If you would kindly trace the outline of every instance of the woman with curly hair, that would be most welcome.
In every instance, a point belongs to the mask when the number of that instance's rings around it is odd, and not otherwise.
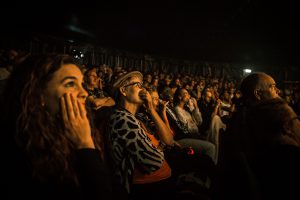
[[[6,171],[10,174],[9,179],[5,181],[9,198],[13,197],[19,189],[23,195],[31,199],[52,199],[56,198],[85,199],[91,197],[101,199],[110,198],[111,191],[109,174],[102,159],[101,139],[91,128],[85,105],[87,93],[82,86],[83,76],[78,65],[67,55],[32,56],[28,58],[16,68],[7,86],[2,106],[4,111],[1,116],[1,128],[7,131],[4,147],[11,152],[6,159]]]

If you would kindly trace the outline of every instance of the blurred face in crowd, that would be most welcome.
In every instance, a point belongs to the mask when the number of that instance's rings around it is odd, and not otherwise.
[[[240,90],[239,92],[238,90],[235,94],[236,99],[237,98],[240,98],[241,96]]]
[[[92,86],[97,86],[99,82],[99,77],[97,76],[96,69],[94,70],[89,71],[87,77],[88,75],[87,79],[88,77],[88,84]]]
[[[154,86],[158,86],[159,79],[156,78],[152,80],[152,85]]]
[[[151,95],[153,104],[155,108],[157,108],[159,104],[159,96],[157,92],[155,91],[153,91],[149,94]]]
[[[145,77],[145,82],[151,83],[152,80],[152,76],[149,74],[148,73]]]
[[[196,83],[193,79],[190,84],[190,85],[192,89],[195,85]]]
[[[205,88],[205,82],[201,80],[199,84],[199,87],[201,91]]]
[[[171,79],[167,78],[165,80],[165,84],[168,85],[170,85],[171,81]]]
[[[164,73],[160,73],[159,75],[159,79],[162,80],[165,78],[165,74]]]
[[[177,87],[172,87],[170,90],[170,95],[173,97],[177,89]]]
[[[189,101],[190,97],[190,96],[189,92],[185,89],[181,89],[180,96],[182,102],[187,103]]]
[[[58,113],[60,109],[60,99],[64,94],[68,93],[72,95],[76,101],[78,100],[81,104],[85,105],[85,101],[87,96],[87,93],[82,86],[83,80],[83,76],[80,70],[76,65],[72,64],[65,64],[53,74],[52,79],[48,82],[44,92],[42,96],[42,100],[45,105],[46,109],[50,112],[50,114],[54,115]]]
[[[179,78],[176,78],[175,81],[176,86],[177,85],[181,85],[181,82]]]
[[[212,98],[212,92],[210,90],[206,90],[205,95],[204,93],[205,97],[204,95],[204,99],[206,102],[210,102]]]
[[[223,99],[227,101],[229,101],[230,100],[230,96],[228,92],[226,90],[223,94]]]
[[[104,64],[100,66],[100,71],[104,73],[105,75],[107,73],[108,69],[108,67]]]
[[[185,89],[187,90],[191,90],[191,86],[187,84],[186,86],[185,84]]]

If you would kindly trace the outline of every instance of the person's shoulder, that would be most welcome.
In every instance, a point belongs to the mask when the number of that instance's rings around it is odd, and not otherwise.
[[[126,110],[125,109],[115,108],[116,109],[112,109],[112,114],[110,116],[110,123],[117,122],[126,122],[128,125],[129,121],[131,125],[132,123],[137,124],[138,122],[138,120],[133,114]]]

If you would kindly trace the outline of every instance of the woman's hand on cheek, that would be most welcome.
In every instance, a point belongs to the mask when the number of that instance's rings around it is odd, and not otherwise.
[[[69,139],[79,148],[95,148],[94,145],[91,135],[91,130],[89,121],[86,115],[86,110],[84,105],[77,100],[79,99],[75,98],[72,94],[64,94],[61,98],[60,105],[61,103],[61,111],[63,122],[65,126],[66,130],[66,134]]]

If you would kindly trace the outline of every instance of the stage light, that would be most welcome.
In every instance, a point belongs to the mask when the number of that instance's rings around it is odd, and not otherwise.
[[[250,69],[244,69],[244,71],[243,69],[244,73],[248,73],[248,74],[252,72],[252,70]]]
[[[244,69],[243,70],[243,76],[246,76],[252,72],[252,70],[248,68]]]

